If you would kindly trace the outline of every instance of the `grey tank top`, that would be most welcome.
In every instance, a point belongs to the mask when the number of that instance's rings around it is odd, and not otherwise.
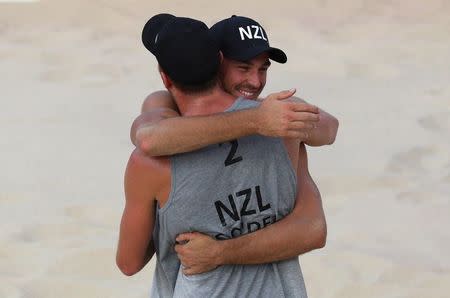
[[[192,276],[184,276],[180,263],[174,250],[175,238],[180,233],[194,231],[205,233],[219,240],[228,239],[252,232],[271,224],[285,216],[293,209],[297,190],[296,175],[293,169],[286,149],[281,139],[253,135],[225,143],[212,145],[196,151],[171,156],[171,192],[165,205],[157,210],[156,223],[153,235],[157,258],[151,293],[151,297],[221,297],[307,297],[301,270],[297,257],[279,262],[255,265],[223,265],[212,271]],[[227,111],[231,111],[253,107],[260,103],[239,98]]]

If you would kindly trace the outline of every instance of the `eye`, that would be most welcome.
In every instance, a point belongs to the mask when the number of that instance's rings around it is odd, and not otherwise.
[[[249,67],[245,65],[239,65],[238,68],[239,70],[244,71],[248,71],[249,69]]]

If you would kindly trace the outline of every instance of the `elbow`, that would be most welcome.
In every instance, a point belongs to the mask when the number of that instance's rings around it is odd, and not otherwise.
[[[136,138],[136,145],[138,149],[147,154],[151,155],[152,147],[152,142],[146,138],[140,138],[139,135]]]
[[[316,249],[320,249],[325,247],[326,244],[327,234],[326,230],[318,237],[316,245]]]
[[[329,141],[328,145],[332,145],[335,141],[336,138],[339,125],[339,121],[335,118],[333,116],[332,125],[330,127],[329,137]]]
[[[321,219],[313,223],[314,227],[314,231],[313,244],[312,242],[313,249],[319,249],[324,248],[326,244],[327,234],[327,227],[325,219]]]
[[[138,263],[134,262],[132,262],[122,259],[119,257],[117,257],[116,260],[116,264],[119,269],[124,275],[128,276],[132,276],[141,270],[142,266],[139,266]]]
[[[155,145],[154,147],[155,142],[153,140],[152,133],[147,131],[148,132],[142,132],[139,128],[136,133],[136,147],[147,155],[152,156],[158,156],[158,152],[155,149]]]
[[[132,276],[138,272],[138,270],[134,270],[134,268],[130,268],[126,266],[119,266],[120,271],[126,276]]]

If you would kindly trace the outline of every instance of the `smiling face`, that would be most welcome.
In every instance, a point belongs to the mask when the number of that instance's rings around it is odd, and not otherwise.
[[[248,99],[257,99],[266,84],[267,71],[270,65],[269,56],[266,52],[248,61],[244,62],[224,58],[221,65],[220,72],[220,77],[222,84],[224,90],[229,93],[235,96],[242,96]]]

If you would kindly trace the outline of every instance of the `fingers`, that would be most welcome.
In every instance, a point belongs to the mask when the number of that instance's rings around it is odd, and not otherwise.
[[[291,102],[287,104],[289,104],[289,108],[293,111],[300,112],[308,112],[316,114],[320,113],[318,107],[311,105],[307,103],[297,102]]]
[[[188,275],[186,276],[197,274],[201,272],[197,272],[194,268],[185,267],[182,271],[184,275]]]
[[[174,250],[175,250],[178,255],[179,253],[179,255],[183,253],[183,244],[177,244],[174,246]]]
[[[317,127],[316,123],[314,122],[297,121],[293,121],[289,123],[287,127],[288,130],[304,130],[313,129]]]
[[[281,91],[282,92],[273,93],[269,95],[266,99],[269,100],[283,100],[293,96],[295,94],[296,90],[294,87],[293,89]]]
[[[293,130],[289,130],[286,134],[285,137],[287,138],[291,138],[296,139],[305,140],[309,138],[309,133],[304,131]]]
[[[177,251],[177,256],[180,261],[181,264],[186,268],[188,268],[194,265],[192,261],[189,257],[184,256],[182,252],[181,253]],[[176,250],[178,249],[176,248],[175,248]]]
[[[211,271],[216,269],[218,267],[216,266],[212,267],[208,266],[194,266],[190,267],[188,266],[184,266],[182,270],[183,274],[186,275],[192,275],[199,274]]]
[[[192,239],[194,238],[195,234],[193,233],[182,233],[184,234],[179,234],[176,238],[176,242],[181,244],[186,243]]]
[[[296,92],[296,90],[294,87],[293,89],[282,91],[277,94],[276,98],[279,100],[283,100],[293,96]]]
[[[320,117],[319,114],[317,114],[309,112],[293,112],[288,115],[288,120],[291,121],[295,121],[314,122],[318,122],[320,121]]]

